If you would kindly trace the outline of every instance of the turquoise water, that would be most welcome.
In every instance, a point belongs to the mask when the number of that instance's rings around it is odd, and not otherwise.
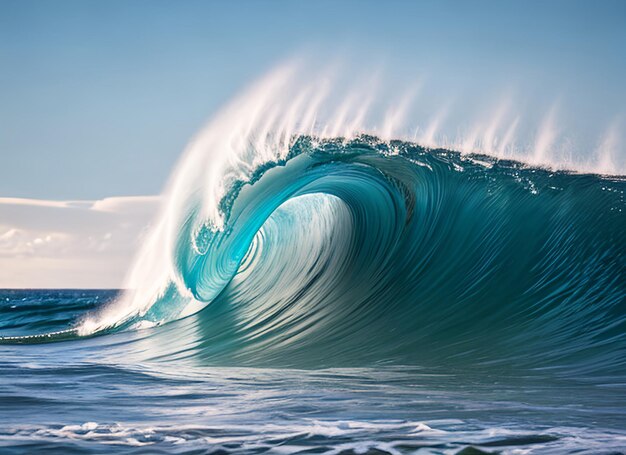
[[[300,137],[284,160],[258,166],[249,181],[232,181],[220,203],[221,228],[204,222],[200,194],[185,200],[173,224],[172,281],[140,311],[113,311],[121,316],[100,330],[84,332],[85,322],[129,304],[129,293],[114,291],[0,291],[0,450],[9,453],[26,453],[44,449],[64,453],[269,453],[620,453],[626,449],[626,182],[623,178],[552,171],[482,156],[466,156],[447,150],[431,150],[400,141],[387,143],[365,136],[349,141]]]

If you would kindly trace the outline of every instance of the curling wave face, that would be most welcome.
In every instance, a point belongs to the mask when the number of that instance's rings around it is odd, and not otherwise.
[[[201,313],[150,333],[151,357],[189,357],[222,364],[294,366],[298,367],[357,366],[381,361],[408,364],[500,365],[573,369],[580,373],[616,373],[624,370],[626,339],[625,220],[624,179],[549,171],[485,157],[467,156],[445,150],[429,150],[408,142],[383,142],[367,135],[353,140],[324,140],[300,136],[284,160],[258,167],[248,182],[235,182],[220,203],[223,225],[206,224],[199,198],[190,200],[177,228],[172,255],[174,275],[144,310],[124,317],[115,327],[145,327]]]

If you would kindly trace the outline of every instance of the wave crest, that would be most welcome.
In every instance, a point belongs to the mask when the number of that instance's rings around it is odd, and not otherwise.
[[[403,363],[438,363],[451,360],[478,363],[502,362],[538,366],[576,366],[581,371],[623,369],[624,357],[618,354],[625,344],[624,269],[625,181],[530,168],[520,163],[430,149],[399,141],[389,143],[365,136],[350,141],[300,137],[293,145],[286,159],[258,169],[252,180],[236,184],[221,203],[222,226],[207,224],[199,203],[190,205],[178,228],[172,261],[176,274],[154,300],[124,321],[159,323],[189,315],[205,308],[193,324],[203,325],[201,348],[193,355],[249,362],[273,362],[292,365],[358,365],[364,362],[386,360]]]

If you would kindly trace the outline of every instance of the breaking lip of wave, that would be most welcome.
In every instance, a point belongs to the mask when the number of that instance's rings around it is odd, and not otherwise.
[[[172,291],[190,303],[178,317],[194,313],[205,305],[185,281],[180,271],[180,241],[196,249],[200,232],[224,230],[225,206],[229,204],[237,186],[253,181],[268,168],[290,160],[294,143],[304,136],[322,143],[329,138],[338,138],[345,143],[368,131],[390,145],[384,153],[397,154],[391,139],[397,138],[420,145],[426,149],[457,150],[471,157],[482,154],[500,159],[520,161],[531,166],[618,175],[625,171],[618,151],[620,144],[619,121],[614,122],[592,152],[577,156],[567,149],[572,143],[557,147],[556,110],[551,110],[540,125],[534,128],[535,139],[518,140],[520,120],[511,110],[508,101],[497,108],[490,120],[455,139],[445,135],[445,109],[435,113],[420,127],[410,127],[410,119],[419,103],[420,83],[412,84],[401,97],[384,97],[395,101],[386,108],[377,97],[375,76],[347,84],[338,77],[338,68],[313,71],[302,64],[291,62],[279,67],[223,108],[192,141],[174,171],[166,191],[166,199],[159,217],[130,270],[125,287],[131,290],[120,303],[94,317],[83,320],[76,329],[82,336],[122,325],[139,315],[145,315],[153,304]],[[153,325],[149,320],[138,327]],[[520,147],[521,143],[532,144],[528,148]],[[492,165],[489,158],[484,163]]]

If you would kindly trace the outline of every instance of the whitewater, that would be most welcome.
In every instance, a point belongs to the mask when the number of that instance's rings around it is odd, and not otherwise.
[[[124,291],[0,291],[0,402],[4,407],[0,422],[0,447],[8,453],[15,447],[71,453],[96,453],[111,449],[124,453],[603,453],[626,451],[626,178],[619,120],[601,132],[593,149],[578,148],[562,134],[554,109],[530,126],[507,101],[472,127],[450,137],[444,108],[422,124],[412,122],[422,87],[415,83],[397,96],[376,90],[377,78],[345,81],[336,68],[313,71],[300,63],[282,65],[225,105],[193,139],[171,175],[160,212],[129,271]]]

